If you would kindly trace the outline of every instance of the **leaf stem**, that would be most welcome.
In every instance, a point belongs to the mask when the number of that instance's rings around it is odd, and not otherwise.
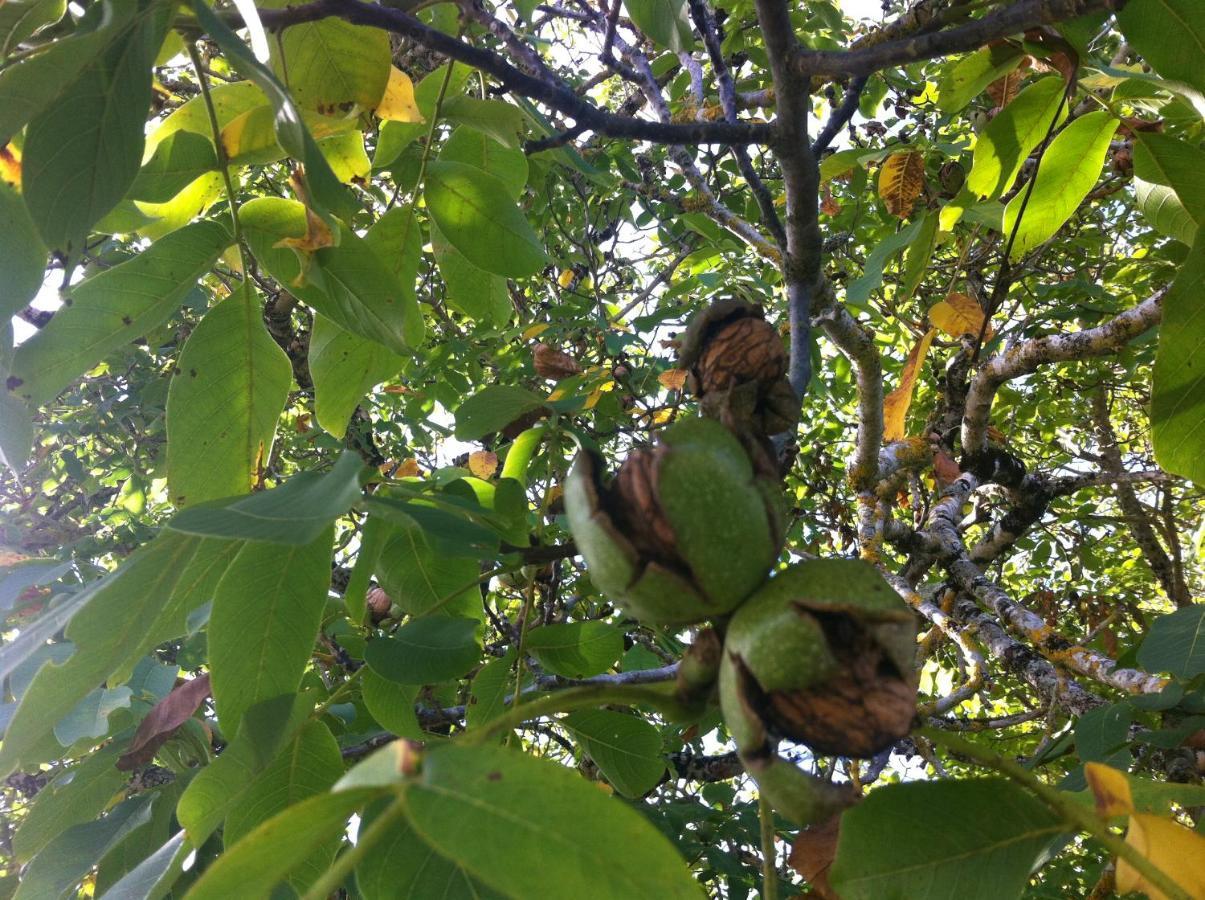
[[[240,221],[238,216],[235,191],[229,169],[229,159],[221,135],[221,129],[200,54],[194,42],[186,41],[186,48],[198,81],[212,131],[218,168],[222,175],[232,222],[234,241],[238,249],[243,278],[248,278],[248,264]]]
[[[450,83],[453,70],[456,64],[454,60],[449,59],[443,81],[436,99],[420,164],[420,168],[411,192],[412,204],[425,176],[425,172],[433,143],[434,133],[441,114],[446,92]]]
[[[1177,900],[1192,900],[1192,896],[1133,846],[1111,831],[1107,822],[1069,796],[1042,781],[1034,774],[1015,761],[961,737],[933,727],[921,727],[913,732],[954,753],[970,758],[1003,774],[1031,791],[1066,823],[1096,839],[1113,855],[1124,860],[1131,865],[1148,881],[1170,898]]]
[[[778,878],[776,862],[776,839],[773,821],[773,808],[765,795],[759,792],[759,813],[761,836],[763,875],[763,887],[762,896],[763,900],[778,900]]]
[[[320,876],[303,896],[302,900],[325,900],[336,893],[353,870],[361,861],[366,854],[405,814],[405,806],[402,797],[398,796],[378,817],[373,820],[370,826],[359,834],[356,844],[336,859],[328,869]]]

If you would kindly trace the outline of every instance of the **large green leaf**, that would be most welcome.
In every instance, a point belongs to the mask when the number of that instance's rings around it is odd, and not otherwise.
[[[522,150],[505,146],[477,130],[466,125],[456,128],[440,150],[439,159],[446,162],[457,162],[472,166],[482,171],[496,176],[504,185],[511,196],[516,199],[521,195],[527,182],[529,169],[526,156]]]
[[[1164,77],[1193,85],[1197,90],[1205,93],[1205,71],[1199,63],[1205,56],[1205,8],[1196,0],[1131,0],[1118,13],[1118,21],[1127,41]]]
[[[959,781],[947,780],[892,785],[873,791],[860,804],[843,813],[836,858],[829,872],[829,883],[844,900],[882,900],[889,897],[929,900],[974,896],[978,900],[1014,900],[1022,895],[1031,871],[1050,843],[1063,829],[1058,820],[1037,801],[1002,778]]]
[[[397,373],[405,361],[395,353],[375,341],[367,340],[341,328],[320,314],[315,314],[308,355],[309,370],[314,386],[314,401],[315,415],[319,425],[338,439],[345,435],[350,417],[369,390]]]
[[[659,784],[666,771],[666,765],[662,750],[662,738],[657,728],[645,720],[630,714],[601,709],[575,711],[562,720],[565,725],[573,730],[601,772],[620,794],[633,798],[639,798]]]
[[[217,160],[213,142],[209,137],[192,131],[180,130],[172,133],[159,143],[151,157],[140,169],[129,190],[129,197],[157,204],[169,201],[202,175],[217,168]]]
[[[669,840],[635,810],[602,793],[571,769],[504,748],[445,746],[425,755],[419,777],[404,786],[406,810],[413,827],[428,844],[487,884],[513,897],[542,897],[553,884],[559,895],[587,900],[629,900],[636,897],[699,898],[704,893]]]
[[[1151,407],[1152,439],[1156,460],[1167,471],[1190,478],[1199,485],[1205,485],[1205,239],[1199,229],[1196,242],[1170,290],[1163,299],[1163,316],[1153,378]]]
[[[1023,57],[1022,51],[1017,47],[1002,42],[994,46],[985,47],[966,56],[956,63],[948,65],[947,72],[938,83],[938,106],[943,112],[950,114],[958,112],[991,83],[1016,68]]]
[[[686,4],[681,0],[625,0],[624,4],[634,24],[646,35],[660,46],[675,52],[689,50],[692,42],[690,25],[686,17]]]
[[[491,385],[479,391],[464,401],[456,411],[455,435],[458,440],[473,441],[500,430],[524,414],[540,407],[544,401],[537,395],[522,387],[507,385]]]
[[[327,528],[316,540],[305,546],[285,546],[257,542],[247,543],[232,563],[216,589],[208,627],[208,652],[213,695],[220,721],[228,727],[240,721],[247,710],[255,703],[297,690],[314,645],[330,585],[333,528]]]
[[[623,633],[608,623],[593,621],[552,624],[533,629],[526,635],[526,646],[549,672],[571,678],[581,678],[599,674],[607,670],[618,660],[624,649]]]
[[[103,818],[90,822],[73,826],[60,834],[32,861],[22,876],[20,884],[13,900],[38,900],[61,897],[112,849],[133,831],[149,822],[153,795],[144,794],[124,801],[116,806]]]
[[[233,847],[260,824],[294,804],[328,790],[344,772],[344,766],[339,746],[325,724],[311,720],[292,739],[268,768],[258,775],[228,814],[223,830],[223,842],[226,847]],[[294,871],[289,881],[300,890],[314,881],[331,863],[338,841],[338,836],[324,845],[318,845]]]
[[[1205,171],[1205,151],[1189,143],[1165,135],[1140,133],[1135,136],[1133,152],[1135,185],[1143,211],[1155,228],[1192,246],[1198,229],[1205,220],[1205,187],[1200,174]],[[1169,189],[1173,197],[1166,196]]]
[[[427,166],[425,196],[429,211],[443,234],[469,261],[488,272],[511,277],[521,277],[535,274],[549,261],[542,243],[500,179],[464,163],[438,161]]]
[[[362,696],[363,702],[372,716],[381,727],[398,736],[415,740],[424,739],[415,711],[415,702],[420,686],[399,684],[378,675],[369,667],[361,676]]]
[[[380,676],[395,683],[416,685],[433,684],[458,678],[468,671],[481,656],[477,633],[480,623],[474,619],[455,617],[433,616],[409,621],[389,638],[379,638],[369,642],[365,651],[365,662]]]
[[[1138,662],[1145,669],[1155,672],[1166,672],[1185,680],[1189,680],[1205,672],[1205,605],[1196,604],[1156,618],[1138,650]]]
[[[1072,215],[1099,178],[1106,153],[1118,123],[1108,111],[1089,112],[1073,121],[1050,143],[1042,157],[1032,192],[1025,190],[1018,191],[1006,207],[1003,227],[1007,235],[1021,217],[1012,251],[1014,257],[1025,254],[1053,236]]]
[[[310,198],[319,206],[349,220],[359,208],[354,199],[339,182],[304,123],[302,115],[289,92],[265,65],[259,62],[239,37],[201,0],[191,0],[191,7],[203,29],[222,49],[235,69],[258,86],[276,109],[276,129],[278,142],[289,154],[303,164]]]
[[[967,178],[967,187],[981,198],[995,198],[1008,191],[1016,179],[1024,162],[1043,139],[1062,103],[1066,87],[1059,76],[1047,76],[1024,88],[980,133],[974,148],[972,168]]]
[[[514,664],[515,654],[512,650],[504,656],[487,662],[477,673],[472,681],[470,698],[466,707],[466,720],[468,727],[473,728],[487,723],[505,710],[507,696],[513,692],[515,685],[515,678],[512,672]]]
[[[287,86],[298,105],[328,115],[343,115],[358,106],[361,111],[371,110],[377,106],[385,90],[390,74],[391,54],[389,33],[379,28],[353,25],[340,19],[329,18],[292,26],[284,30],[278,47],[273,47],[273,71]]]
[[[338,246],[325,247],[313,252],[303,281],[300,261],[295,251],[275,245],[284,238],[302,236],[306,230],[304,207],[298,202],[278,198],[260,198],[243,205],[240,214],[248,243],[257,260],[282,286],[344,329],[381,344],[396,353],[409,355],[410,341],[421,341],[424,327],[412,286],[407,292],[374,250],[351,230],[340,225]]]
[[[0,58],[6,57],[21,43],[40,29],[59,20],[66,11],[66,0],[7,0],[5,4],[0,4]]]
[[[227,851],[206,870],[185,896],[187,900],[229,900],[236,897],[240,900],[267,900],[273,893],[273,889],[291,873],[302,869],[311,858],[343,834],[349,818],[372,799],[373,791],[360,790],[318,795],[291,806],[262,824]]]
[[[377,577],[384,589],[409,615],[422,616],[437,610],[446,614],[472,616],[479,613],[481,606],[479,589],[480,567],[476,557],[468,555],[449,555],[432,546],[420,524],[412,520],[397,523],[391,530],[376,566]]]
[[[9,772],[17,766],[40,763],[54,725],[99,684],[123,682],[136,661],[161,642],[186,633],[188,613],[206,601],[239,546],[237,542],[206,540],[168,533],[141,548],[114,573],[83,593],[72,609],[64,634],[76,648],[72,656],[63,663],[49,663],[41,667],[23,696],[0,747],[0,772]],[[50,618],[58,628],[63,623],[52,611]]]
[[[128,872],[102,895],[102,900],[158,900],[165,895],[181,871],[190,849],[185,839],[185,832],[180,831]]]
[[[188,338],[172,377],[167,400],[167,473],[170,498],[177,507],[250,492],[259,480],[270,453],[277,421],[285,405],[292,380],[292,367],[286,354],[270,337],[263,322],[262,301],[246,281],[239,290],[210,310]]]
[[[230,242],[230,231],[224,223],[205,220],[189,225],[159,240],[133,258],[84,281],[70,290],[71,304],[59,310],[45,327],[15,351],[8,389],[33,404],[43,404],[112,351],[156,329],[166,321]]]
[[[154,3],[148,15],[139,15],[136,25],[111,44],[83,68],[57,99],[29,122],[23,148],[23,192],[29,212],[46,244],[77,259],[91,228],[123,198],[139,171],[145,139],[145,124],[151,97],[152,65],[174,11],[169,3]]]
[[[190,507],[176,515],[168,524],[172,530],[198,535],[272,542],[279,544],[304,545],[313,542],[336,519],[345,514],[361,497],[360,474],[364,468],[362,460],[355,452],[345,451],[329,472],[301,472],[278,487],[230,501],[214,501]]]
[[[436,852],[416,833],[408,822],[402,821],[390,829],[384,838],[370,848],[356,869],[356,884],[365,900],[418,900],[422,898],[439,898],[443,900],[501,900],[501,896],[474,879],[460,866]],[[365,814],[361,831],[369,827],[387,801],[380,801]]]
[[[510,317],[512,309],[507,279],[502,276],[489,273],[473,264],[450,243],[437,228],[433,227],[431,241],[437,266],[443,280],[448,304],[454,309],[478,321],[493,321],[497,324],[504,324]]]
[[[0,317],[6,320],[20,311],[36,295],[44,279],[47,250],[39,237],[20,195],[7,183],[0,181],[0,235],[4,235],[4,252],[0,254]],[[8,7],[0,5],[0,11]]]

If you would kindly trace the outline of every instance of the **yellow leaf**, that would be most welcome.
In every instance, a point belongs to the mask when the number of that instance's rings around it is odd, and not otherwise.
[[[10,143],[0,146],[0,180],[9,183],[15,187],[20,186],[22,173],[21,152]]]
[[[668,421],[671,417],[673,413],[673,409],[669,407],[666,407],[653,414],[652,421],[655,424],[662,424]]]
[[[662,373],[657,377],[660,384],[670,390],[682,391],[686,381],[687,371],[682,369],[671,369]]]
[[[924,183],[924,155],[918,151],[906,151],[892,154],[883,163],[880,172],[878,187],[879,194],[890,214],[905,219],[911,212],[916,200],[920,196]]]
[[[1085,776],[1089,787],[1095,797],[1097,813],[1105,818],[1133,813],[1134,808],[1128,779],[1121,771],[1100,763],[1088,762],[1085,766]]]
[[[497,455],[490,451],[483,450],[471,453],[468,462],[468,466],[472,474],[480,479],[487,480],[497,471],[499,461]]]
[[[538,336],[551,327],[550,323],[538,323],[528,327],[522,332],[522,336],[525,340],[529,340]]]
[[[556,388],[548,395],[547,400],[553,402],[562,399],[566,396],[566,391],[562,388]]]
[[[1131,816],[1126,841],[1194,898],[1205,898],[1205,838],[1169,819],[1153,815],[1136,813]],[[1167,896],[1154,886],[1123,859],[1118,858],[1116,872],[1116,886],[1119,894],[1141,891],[1153,900],[1163,900]]]
[[[420,123],[425,121],[416,104],[413,83],[409,77],[394,65],[391,70],[388,82],[384,94],[375,111],[377,116],[382,119],[406,123]]]
[[[394,478],[418,477],[420,474],[419,464],[415,458],[408,458],[399,465],[394,473]]]
[[[561,271],[558,277],[558,284],[563,289],[568,289],[573,282],[575,277],[575,272],[570,267]]]
[[[584,404],[584,409],[590,410],[594,408],[602,397],[602,391],[600,387],[595,387],[588,396]]]
[[[884,441],[902,440],[905,435],[905,422],[907,413],[912,401],[915,385],[928,348],[936,333],[936,329],[929,329],[909,354],[902,371],[899,386],[888,395],[884,402]]]
[[[966,333],[977,337],[983,325],[985,313],[977,301],[963,293],[951,292],[947,297],[930,308],[928,315],[931,323],[952,337],[959,337]],[[985,334],[985,338],[991,334],[990,328]]]

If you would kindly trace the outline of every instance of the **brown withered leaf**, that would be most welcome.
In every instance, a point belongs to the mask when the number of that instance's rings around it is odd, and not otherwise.
[[[889,213],[900,218],[908,218],[923,189],[924,181],[924,155],[918,151],[905,151],[894,153],[888,157],[881,166],[878,185],[878,192]]]
[[[966,334],[977,337],[983,325],[985,313],[977,301],[965,294],[957,292],[950,292],[947,297],[930,308],[928,314],[930,322],[945,333],[956,338]],[[992,335],[990,327],[985,334],[985,340]]]
[[[670,390],[683,391],[688,372],[683,369],[670,369],[663,372],[658,376],[658,380],[661,385]]]
[[[951,484],[959,478],[962,473],[957,462],[941,449],[937,449],[934,455],[933,463],[935,476],[939,487]]]
[[[483,480],[488,480],[497,470],[499,462],[497,455],[491,451],[483,450],[473,452],[469,455],[468,468],[474,476]]]
[[[543,343],[537,343],[533,348],[533,362],[535,370],[541,377],[557,381],[579,374],[582,369],[575,359],[567,354]]]
[[[393,474],[394,478],[417,477],[421,474],[418,462],[415,458],[408,458],[399,465]]]
[[[822,195],[819,209],[824,215],[834,216],[840,213],[842,206],[833,197],[828,184],[825,184],[822,191]]]
[[[832,888],[828,881],[828,872],[835,858],[839,834],[841,815],[837,814],[800,832],[793,843],[788,859],[789,865],[805,879],[818,895],[826,900],[839,900],[839,896]]]
[[[986,91],[996,107],[1002,108],[1010,104],[1019,92],[1020,86],[1032,64],[1031,57],[1025,56],[1021,61],[1017,68],[989,84]]]
[[[905,435],[905,424],[906,416],[912,400],[915,386],[927,351],[936,333],[936,329],[930,329],[918,342],[909,354],[901,373],[899,386],[885,398],[883,410],[884,416],[884,441],[890,442],[903,439]]]
[[[157,703],[140,723],[128,750],[117,761],[116,768],[122,771],[130,771],[150,763],[157,751],[183,723],[189,719],[211,693],[210,675],[204,674],[174,688],[169,694]]]
[[[986,431],[987,437],[992,441],[996,443],[1002,444],[1006,442],[1007,438],[1003,431],[993,425],[988,424]]]

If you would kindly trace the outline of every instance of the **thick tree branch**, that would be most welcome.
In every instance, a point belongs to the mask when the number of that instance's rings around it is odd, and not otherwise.
[[[992,402],[999,387],[1008,381],[1033,372],[1048,363],[1088,358],[1115,352],[1127,342],[1157,324],[1162,318],[1162,299],[1167,290],[1160,290],[1156,294],[1099,326],[1078,332],[1046,336],[1022,342],[987,361],[975,376],[968,392],[962,429],[962,447],[964,454],[973,455],[986,447],[986,435]]]

